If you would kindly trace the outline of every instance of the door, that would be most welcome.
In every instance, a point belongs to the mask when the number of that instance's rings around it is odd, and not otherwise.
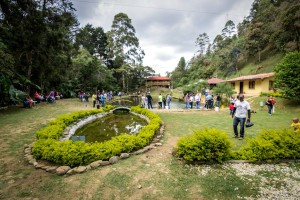
[[[243,82],[240,82],[240,93],[243,93]]]

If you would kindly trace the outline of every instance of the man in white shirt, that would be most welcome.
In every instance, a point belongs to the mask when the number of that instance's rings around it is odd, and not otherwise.
[[[248,115],[248,117],[247,121],[250,121],[251,114],[251,110],[250,105],[247,101],[244,100],[244,95],[242,94],[239,95],[239,100],[235,101],[234,106],[232,117],[234,117],[233,123],[234,135],[235,138],[238,138],[238,132],[237,127],[240,122],[240,138],[238,139],[243,139],[244,137],[244,128],[247,115]]]

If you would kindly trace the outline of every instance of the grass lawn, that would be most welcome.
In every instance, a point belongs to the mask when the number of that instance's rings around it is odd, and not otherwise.
[[[298,194],[300,181],[299,169],[300,164],[296,162],[277,164],[260,165],[240,164],[208,165],[186,165],[172,156],[171,152],[179,137],[190,133],[194,130],[205,127],[222,129],[232,137],[232,119],[227,109],[222,109],[218,112],[213,111],[157,112],[163,120],[166,127],[162,146],[143,154],[131,157],[116,164],[99,168],[80,174],[69,176],[59,176],[48,173],[42,170],[37,170],[31,165],[25,162],[23,156],[23,145],[32,143],[35,139],[34,132],[45,125],[52,119],[59,115],[79,110],[91,109],[91,101],[88,109],[76,99],[58,100],[56,104],[40,104],[32,109],[27,109],[16,107],[0,111],[0,132],[1,136],[0,151],[0,199],[129,199],[244,199],[249,198],[274,199],[273,196],[288,193],[288,197],[297,199],[294,193]],[[255,137],[263,129],[290,127],[291,119],[295,116],[299,117],[300,107],[284,100],[278,99],[274,116],[268,117],[266,107],[260,112],[259,103],[263,98],[249,99],[249,103],[258,112],[252,115],[253,127],[246,129],[245,138]],[[239,148],[248,141],[233,140],[235,150]]]

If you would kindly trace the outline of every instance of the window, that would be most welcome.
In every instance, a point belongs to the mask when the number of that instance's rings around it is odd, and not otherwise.
[[[235,88],[235,82],[231,82],[231,87],[234,88]]]
[[[273,90],[274,88],[274,81],[269,81],[269,90]]]
[[[255,89],[255,81],[249,81],[249,89]]]

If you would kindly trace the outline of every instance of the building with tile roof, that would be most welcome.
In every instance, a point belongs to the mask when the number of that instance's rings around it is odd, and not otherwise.
[[[227,80],[224,82],[230,83],[236,93],[242,93],[252,95],[258,95],[262,92],[268,92],[273,90],[274,88],[274,75],[276,75],[272,72],[268,73],[259,74],[242,76]]]

